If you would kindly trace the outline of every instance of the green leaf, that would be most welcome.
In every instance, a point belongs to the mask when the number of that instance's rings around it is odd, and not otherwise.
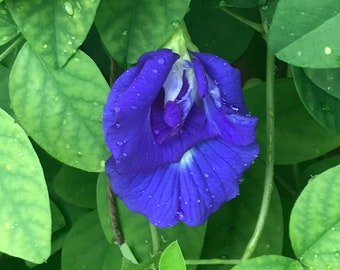
[[[50,254],[51,246],[51,216],[47,189],[42,169],[38,158],[27,136],[18,124],[6,113],[0,108],[0,145],[5,147],[0,147],[0,203],[1,207],[0,224],[0,250],[5,253],[36,263],[41,263],[45,261]]]
[[[213,258],[236,259],[241,257],[248,242],[253,233],[259,214],[263,191],[263,183],[265,167],[259,158],[244,175],[244,179],[240,187],[240,195],[236,198],[227,203],[218,211],[209,218],[207,230],[202,254],[201,258]],[[283,234],[283,224],[282,209],[279,195],[275,187],[274,187],[267,219],[263,232],[255,252],[254,256],[266,254],[281,254]],[[213,269],[225,269],[225,266],[217,267]],[[209,268],[200,267],[200,269],[211,269]]]
[[[34,50],[48,63],[52,65],[64,66],[71,56],[76,53],[77,48],[82,44],[93,22],[96,12],[97,7],[100,1],[98,0],[68,0],[62,1],[58,0],[44,1],[10,0],[6,2],[14,20],[25,37]]]
[[[337,0],[313,1],[313,3],[309,0],[302,0],[298,1],[292,0],[279,1],[275,13],[273,17],[269,35],[269,45],[271,49],[280,60],[284,61],[297,66],[315,68],[334,68],[340,66],[340,44],[339,36],[333,33],[340,32],[340,2]]]
[[[301,193],[294,206],[291,214],[290,225],[290,236],[293,248],[296,255],[302,263],[311,269],[340,269],[340,201],[340,170],[340,166],[336,166],[312,178],[312,179]]]
[[[182,254],[181,249],[177,241],[174,241],[165,249],[161,256],[159,264],[160,268],[160,270],[185,270],[186,268],[184,259]]]
[[[340,137],[319,125],[309,114],[301,102],[296,92],[294,85],[293,80],[289,78],[276,80],[275,85],[275,115],[276,119],[275,128],[275,158],[277,164],[293,164],[320,156],[339,146],[340,142]],[[257,130],[257,138],[263,150],[265,146],[266,136],[265,97],[265,83],[245,91],[245,96],[249,110],[259,119]]]
[[[318,87],[323,90],[327,93],[337,98],[338,99],[340,99],[340,68],[334,68],[332,69],[304,69],[304,71],[308,78]]]
[[[10,105],[8,85],[9,75],[9,69],[1,65],[0,66],[0,108],[4,109],[7,113],[10,113],[11,112]]]
[[[316,175],[321,173],[326,170],[332,167],[336,166],[340,164],[340,155],[336,155],[329,158],[324,159],[320,161],[314,162],[308,167],[304,170],[302,175],[301,178],[307,182],[309,180]]]
[[[65,227],[66,226],[66,222],[64,217],[61,212],[53,201],[54,200],[50,200],[51,211],[52,223],[52,233],[53,233]]]
[[[152,251],[152,244],[150,232],[150,226],[146,217],[138,213],[133,212],[127,208],[123,202],[119,199],[117,199],[117,208],[119,217],[120,227],[125,239],[126,243],[133,252],[138,262],[144,261],[149,258]],[[108,203],[108,196],[107,198],[108,190],[107,177],[105,173],[101,173],[98,178],[97,195],[97,207],[100,221],[105,235],[110,244],[111,242],[112,244],[114,236],[112,230],[113,230]]]
[[[193,227],[187,225],[183,223],[179,223],[173,227],[163,228],[159,228],[158,230],[161,238],[164,243],[172,242],[177,240],[181,247],[182,253],[186,259],[199,259],[202,252],[204,242],[204,238],[207,227],[207,222],[202,225]],[[197,266],[192,265],[187,267],[189,269],[196,269]]]
[[[142,0],[138,1],[130,0],[119,0],[115,1],[107,0],[102,0],[98,9],[96,20],[96,25],[104,42],[106,47],[115,60],[123,64],[126,63],[131,64],[135,63],[141,54],[147,51],[158,49],[171,35],[178,26],[188,9],[190,0],[176,0],[172,1],[154,0]]]
[[[98,174],[90,173],[73,168],[67,166],[63,166],[56,176],[53,181],[54,187],[55,192],[66,201],[80,207],[89,208],[95,209],[96,205],[96,189],[97,181]]]
[[[242,55],[249,45],[252,39],[254,32],[254,30],[233,18],[222,11],[219,7],[219,5],[209,0],[199,0],[197,1],[192,1],[190,7],[190,11],[185,18],[192,41],[198,46],[201,51],[204,51],[218,55],[232,62]],[[244,9],[242,10],[237,10],[237,13],[248,18],[254,18],[257,13],[252,9]]]
[[[265,3],[267,1],[261,0],[225,0],[227,1],[222,1],[221,0],[220,5],[224,5],[230,7],[245,8],[249,8],[256,7]]]
[[[276,255],[267,255],[263,256],[252,259],[242,262],[231,269],[234,270],[253,270],[257,269],[266,270],[302,270],[304,269],[302,265],[297,261],[290,258],[285,257]]]
[[[93,61],[85,54],[80,51],[61,69],[55,69],[45,64],[35,53],[27,43],[21,50],[11,71],[9,84],[12,107],[19,121],[27,133],[48,153],[65,164],[87,171],[97,172],[104,170],[104,162],[109,155],[104,141],[102,127],[102,112],[108,90],[108,85]]]
[[[19,32],[15,25],[15,24],[7,8],[4,3],[0,3],[0,46],[5,44],[19,34]]]
[[[331,95],[318,87],[312,82],[309,79],[306,75],[303,69],[293,67],[292,69],[295,82],[299,95],[306,108],[313,117],[323,126],[339,134],[340,134],[340,100],[332,95]]]
[[[92,211],[79,219],[66,238],[62,251],[62,270],[81,270],[85,269],[90,270],[106,270],[119,269],[121,264],[121,255],[118,246],[109,244],[106,240],[101,227],[96,211]]]

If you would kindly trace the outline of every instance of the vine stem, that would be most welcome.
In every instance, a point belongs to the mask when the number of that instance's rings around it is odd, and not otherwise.
[[[158,228],[154,225],[150,223],[150,228],[152,243],[153,249],[153,253],[154,255],[157,254],[160,248],[160,239],[158,231]]]
[[[12,43],[7,49],[0,54],[0,62],[12,52],[19,44],[19,43],[23,41],[25,39],[22,37],[20,37]]]
[[[255,30],[261,34],[264,34],[264,30],[261,24],[257,23],[254,22],[234,12],[227,8],[225,4],[224,5],[222,0],[220,4],[220,9],[227,14],[235,19],[248,26]]]
[[[274,172],[274,125],[275,121],[274,116],[274,95],[275,57],[268,47],[267,44],[267,50],[266,83],[266,119],[267,123],[266,146],[266,158],[265,179],[263,195],[260,212],[254,232],[247,245],[241,260],[245,260],[250,258],[254,252],[257,246],[259,240],[261,236],[265,223],[267,217],[270,204],[273,186]]]

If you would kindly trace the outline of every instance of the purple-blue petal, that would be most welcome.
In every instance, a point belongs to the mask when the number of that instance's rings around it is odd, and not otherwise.
[[[173,163],[157,168],[153,173],[147,174],[137,173],[139,174],[121,175],[117,173],[115,162],[112,157],[106,162],[106,170],[111,180],[112,186],[115,192],[126,204],[131,210],[142,213],[148,217],[151,222],[158,226],[164,227],[171,226],[180,221],[192,226],[199,225],[206,221],[209,215],[214,212],[225,202],[237,196],[239,189],[239,181],[243,172],[252,162],[258,156],[258,144],[255,142],[247,146],[237,146],[227,143],[221,139],[213,139],[205,142],[189,150],[178,163]]]
[[[231,143],[242,145],[246,145],[251,143],[255,140],[256,136],[256,126],[258,118],[248,115],[242,115],[237,112],[231,113],[226,113],[222,110],[217,108],[215,104],[210,96],[206,96],[204,99],[205,112],[208,120],[209,125],[209,129],[212,134],[219,134],[222,138]]]
[[[242,91],[240,71],[236,68],[232,67],[227,61],[219,57],[208,53],[198,52],[192,52],[193,55],[200,61],[204,68],[207,74],[211,79],[219,88],[221,92],[221,96],[223,101],[231,106],[235,106],[239,111],[239,113],[246,114],[248,113],[244,100]]]
[[[197,84],[198,93],[200,98],[203,98],[208,90],[208,82],[207,80],[205,71],[203,66],[200,61],[195,58],[193,58],[192,61],[194,68],[195,75]]]

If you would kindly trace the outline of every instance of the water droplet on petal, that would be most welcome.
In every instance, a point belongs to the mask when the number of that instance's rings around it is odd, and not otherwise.
[[[118,141],[115,143],[119,146],[122,146],[123,144],[123,142],[122,141]]]
[[[125,158],[126,156],[127,158],[128,154],[124,152],[122,154]]]
[[[199,199],[198,198],[197,203],[201,203],[201,200]]]
[[[115,123],[114,126],[116,128],[118,128],[122,125],[119,123]]]
[[[113,110],[117,113],[119,113],[121,109],[118,107],[114,107]]]
[[[240,109],[236,106],[232,105],[230,107],[233,111],[238,112],[239,110]]]
[[[160,133],[161,132],[157,129],[156,129],[153,131],[155,135],[159,135]]]
[[[137,106],[132,106],[131,109],[133,110],[137,110]]]
[[[64,8],[67,13],[69,16],[73,16],[74,14],[74,9],[72,5],[69,1],[65,1],[64,4]]]
[[[163,58],[159,58],[158,61],[158,63],[162,65],[163,63],[164,65],[165,60]]]
[[[205,173],[204,176],[206,178],[210,177],[209,176],[209,174]]]
[[[77,151],[77,155],[78,157],[82,157],[83,154],[81,153],[83,152]]]
[[[155,74],[159,73],[158,72],[158,70],[156,69],[152,69],[152,72]]]
[[[180,220],[183,220],[184,218],[184,214],[182,210],[178,210],[176,214],[177,214],[177,218]]]

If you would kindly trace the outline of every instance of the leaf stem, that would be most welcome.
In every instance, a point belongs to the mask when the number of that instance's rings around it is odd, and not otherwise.
[[[191,260],[185,260],[186,265],[235,265],[239,263],[240,261],[241,260],[237,260],[217,259],[213,258],[215,259],[209,259]]]
[[[21,42],[25,39],[22,36],[20,37],[13,42],[9,47],[0,54],[0,62],[12,52],[19,44]]]
[[[158,231],[158,228],[154,225],[150,223],[150,229],[152,242],[153,250],[153,254],[157,254],[160,248],[160,239]]]
[[[220,4],[220,9],[227,14],[235,19],[248,26],[260,33],[262,36],[265,32],[261,24],[257,23],[254,22],[234,12],[227,8],[225,3],[223,2],[225,1],[221,1]]]
[[[266,79],[266,119],[267,123],[266,146],[266,158],[265,179],[263,195],[260,212],[255,229],[252,236],[249,241],[246,248],[241,260],[245,260],[250,258],[254,252],[256,248],[262,233],[268,213],[269,208],[270,204],[273,186],[274,172],[274,105],[274,94],[275,58],[273,54],[270,50],[267,44],[267,56]]]

